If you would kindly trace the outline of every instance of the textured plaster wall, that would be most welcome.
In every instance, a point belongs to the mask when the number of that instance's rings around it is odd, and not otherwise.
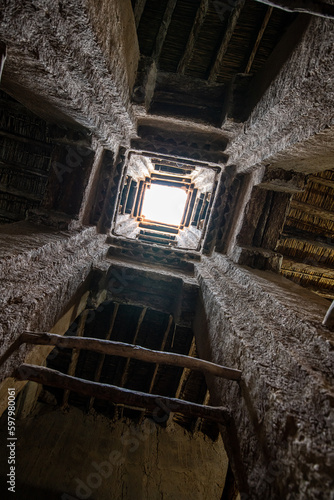
[[[65,311],[70,301],[89,275],[93,265],[101,260],[106,253],[107,248],[103,243],[106,237],[96,234],[96,228],[88,228],[69,231],[55,231],[47,227],[32,224],[28,222],[20,222],[13,224],[5,225],[0,228],[0,352],[1,356],[20,334],[23,330],[40,331],[47,331],[54,326]],[[10,374],[15,365],[24,358],[25,349],[20,349],[1,369],[1,379]]]
[[[120,83],[123,87],[125,103],[131,93],[135,81],[139,57],[139,49],[134,17],[131,4],[131,0],[113,1],[105,0],[87,0],[88,12],[96,35],[99,43],[102,48],[111,74],[117,74],[120,79]]]
[[[121,140],[125,144],[136,131],[129,98],[129,86],[133,80],[138,49],[136,40],[133,40],[134,22],[132,18],[130,1],[120,0],[109,2],[77,0],[63,2],[50,0],[37,0],[33,2],[12,1],[6,3],[0,14],[0,38],[7,44],[7,57],[2,79],[3,89],[48,121],[60,121],[64,123],[78,122],[97,136],[100,142],[112,150],[116,150]],[[125,49],[129,53],[124,57]]]
[[[284,168],[284,150],[299,143],[301,147],[296,146],[287,159],[296,161],[302,158],[303,162],[298,166],[301,171],[314,171],[329,168],[325,153],[333,159],[333,146],[329,145],[327,129],[333,125],[334,74],[333,70],[334,54],[334,21],[313,17],[299,44],[287,61],[278,75],[265,93],[245,124],[242,133],[238,135],[227,150],[230,156],[229,163],[238,165],[239,171],[245,171],[254,165],[265,161],[269,163],[271,159],[278,162],[280,167]],[[316,146],[316,156],[322,156],[321,165],[317,164],[314,160],[306,161],[309,153],[314,156]],[[302,143],[314,136],[314,140],[306,150]],[[294,168],[294,164],[290,163],[288,169]]]
[[[213,403],[225,405],[232,411],[233,422],[224,435],[225,444],[244,499],[277,499],[296,500],[333,498],[333,439],[334,419],[333,408],[334,338],[332,333],[320,325],[328,306],[328,302],[270,272],[254,272],[234,265],[221,255],[217,254],[196,265],[203,301],[199,304],[195,328],[199,355],[215,362],[243,370],[241,384],[229,381],[208,380]]]
[[[64,498],[88,498],[96,500],[177,500],[220,500],[223,489],[227,467],[227,459],[221,438],[214,443],[199,432],[191,434],[175,424],[169,424],[165,430],[148,419],[138,426],[125,421],[113,422],[101,416],[83,414],[79,409],[72,408],[66,413],[40,403],[34,415],[17,422],[16,432],[17,438],[17,490],[14,498],[22,499],[31,498],[35,500],[59,500],[65,492],[70,496]],[[7,433],[6,418],[0,419],[0,438],[2,447]],[[1,471],[0,482],[4,492],[5,453],[0,457]]]

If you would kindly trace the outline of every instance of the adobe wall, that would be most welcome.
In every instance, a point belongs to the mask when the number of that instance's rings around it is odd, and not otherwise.
[[[227,459],[221,438],[214,442],[199,432],[191,434],[176,424],[171,423],[164,429],[152,421],[146,419],[139,425],[125,421],[111,421],[101,415],[93,414],[87,415],[72,406],[67,413],[39,402],[35,414],[16,422],[17,447],[16,451],[17,461],[15,498],[24,500],[30,498],[37,500],[81,499],[102,500],[161,500],[189,500],[220,500],[224,486],[227,464]],[[6,453],[0,453],[0,484],[5,492]],[[0,421],[0,441],[4,442],[7,435],[7,420],[3,417]]]
[[[304,172],[314,172],[332,168],[333,148],[333,124],[332,107],[334,92],[334,78],[333,71],[334,51],[333,42],[334,26],[333,21],[311,16],[300,15],[273,52],[266,65],[254,79],[252,86],[253,90],[248,97],[249,101],[260,99],[245,123],[242,131],[228,147],[227,152],[230,156],[229,163],[238,166],[239,171],[245,171],[262,162],[266,165],[270,163],[276,167],[297,170]],[[282,57],[295,45],[296,47],[286,60],[281,70],[275,75],[275,68],[279,68]]]
[[[58,333],[64,333],[70,324],[80,312],[80,301],[89,288],[89,276],[94,262],[98,262],[105,256],[107,248],[104,244],[105,236],[96,234],[96,228],[80,228],[69,230],[57,231],[49,227],[37,225],[25,221],[1,226],[0,231],[0,354],[1,357],[24,330],[37,331],[49,331],[65,313],[68,307],[72,312]],[[25,349],[21,348],[1,368],[1,380],[10,375],[14,367],[24,359]],[[76,306],[71,303],[77,292],[80,292]]]
[[[240,384],[230,381],[207,379],[213,403],[227,406],[232,412],[233,422],[224,432],[224,441],[240,491],[242,500],[262,498],[296,500],[330,498],[333,490],[332,460],[333,426],[334,417],[333,408],[334,338],[332,333],[320,325],[328,307],[327,301],[271,272],[256,271],[234,265],[221,255],[217,254],[196,265],[197,275],[201,288],[202,300],[199,304],[195,328],[199,356],[214,362],[243,370]]]

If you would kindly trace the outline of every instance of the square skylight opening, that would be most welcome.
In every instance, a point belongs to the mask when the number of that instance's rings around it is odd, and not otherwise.
[[[142,211],[142,217],[147,220],[165,224],[179,226],[181,222],[186,207],[187,195],[186,190],[181,188],[175,187],[165,186],[157,184],[152,184],[145,192]]]

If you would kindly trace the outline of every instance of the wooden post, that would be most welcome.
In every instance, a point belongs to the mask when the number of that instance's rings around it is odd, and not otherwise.
[[[7,54],[6,44],[4,42],[0,41],[0,83],[4,66]]]

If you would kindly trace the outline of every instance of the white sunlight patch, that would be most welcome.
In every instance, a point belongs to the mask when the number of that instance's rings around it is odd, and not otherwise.
[[[187,196],[186,191],[180,188],[164,186],[156,184],[152,184],[150,189],[146,189],[143,206],[142,214],[146,219],[167,224],[178,225],[180,224],[185,207]]]

